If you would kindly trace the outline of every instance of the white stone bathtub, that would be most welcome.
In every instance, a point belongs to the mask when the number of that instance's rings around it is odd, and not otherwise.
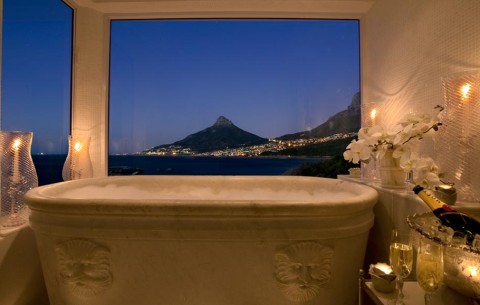
[[[333,179],[286,176],[119,176],[78,180],[39,187],[28,192],[25,198],[31,210],[30,223],[35,233],[51,305],[284,305],[291,304],[352,305],[356,303],[358,270],[362,266],[369,230],[373,223],[373,207],[377,199],[376,190],[366,186]]]

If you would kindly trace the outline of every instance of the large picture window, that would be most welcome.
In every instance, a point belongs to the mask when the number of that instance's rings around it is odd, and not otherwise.
[[[21,0],[3,0],[2,94],[1,125],[1,130],[29,131],[33,132],[32,154],[36,167],[40,184],[61,181],[61,170],[67,149],[70,130],[71,71],[72,51],[72,22],[73,10],[60,0],[39,0],[35,1]]]
[[[109,174],[280,174],[306,162],[315,162],[336,156],[345,147],[351,132],[356,131],[360,125],[359,76],[359,33],[358,20],[155,20],[113,21],[111,26],[110,102],[109,129]]]

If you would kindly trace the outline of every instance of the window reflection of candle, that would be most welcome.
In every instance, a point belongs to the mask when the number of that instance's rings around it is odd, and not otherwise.
[[[469,98],[472,85],[469,83],[467,83],[462,86],[461,85],[460,92],[462,97],[462,101],[468,101],[468,97]]]
[[[375,119],[377,114],[377,110],[376,109],[372,109],[370,115],[372,123],[372,126],[376,125],[375,124]]]
[[[13,141],[12,148],[14,152],[13,165],[13,170],[12,174],[13,182],[19,182],[20,178],[19,171],[19,151],[21,143],[21,141],[20,139],[16,139]]]
[[[478,284],[480,280],[480,269],[477,261],[475,260],[465,260],[459,264],[459,271],[461,271],[461,274],[464,278],[468,278],[470,282],[471,281]]]
[[[467,270],[467,275],[469,275],[469,277],[476,277],[478,274],[478,267],[476,266],[469,266],[465,269]]]
[[[474,88],[470,82],[466,82],[459,86],[459,93],[461,98],[460,102],[463,115],[462,119],[464,123],[464,128],[463,133],[465,137],[467,137],[465,141],[470,141],[469,137],[473,136],[476,132],[476,130],[472,130],[471,123],[474,119],[474,107],[475,105],[471,102],[472,98],[472,92]]]

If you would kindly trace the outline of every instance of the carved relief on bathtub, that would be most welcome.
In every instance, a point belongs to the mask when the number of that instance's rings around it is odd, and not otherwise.
[[[333,254],[332,249],[317,242],[309,241],[294,243],[276,252],[274,256],[275,268],[275,278],[278,285],[284,296],[291,301],[298,302],[307,302],[319,295],[321,288],[326,286],[330,282]]]
[[[57,256],[58,269],[57,273],[59,282],[72,294],[78,297],[88,298],[96,296],[108,289],[112,285],[113,279],[110,267],[110,250],[106,247],[90,240],[84,239],[73,239],[58,244],[55,249]]]

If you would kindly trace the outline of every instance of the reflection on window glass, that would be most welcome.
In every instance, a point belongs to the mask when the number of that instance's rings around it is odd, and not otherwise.
[[[70,125],[71,65],[72,35],[72,10],[60,0],[3,0],[3,30],[1,130],[32,131],[33,135],[32,153],[39,178],[39,184],[61,181],[61,171],[67,150]]]
[[[344,166],[339,157],[360,125],[359,74],[359,32],[357,20],[150,20],[146,21],[113,21],[111,29],[110,116],[109,135],[109,175],[130,174],[219,174],[253,175],[293,173],[315,174],[328,163],[337,162],[336,173]]]

